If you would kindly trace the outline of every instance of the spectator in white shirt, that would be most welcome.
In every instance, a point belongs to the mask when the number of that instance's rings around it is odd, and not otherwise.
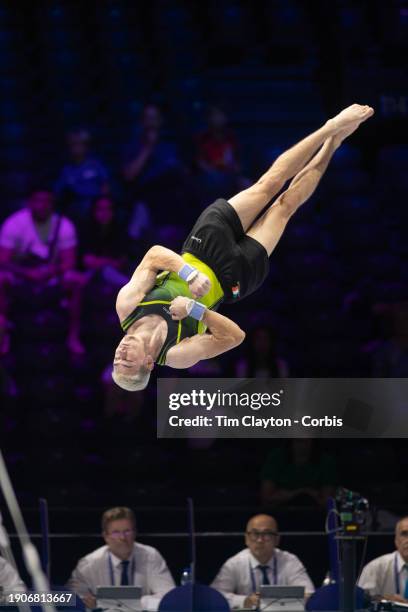
[[[24,583],[20,578],[16,570],[7,560],[0,556],[0,585],[6,593],[13,592],[19,592],[27,590]]]
[[[97,586],[132,585],[142,587],[141,603],[144,610],[157,610],[162,597],[175,586],[173,579],[164,559],[155,548],[135,542],[136,528],[135,516],[131,509],[124,507],[117,507],[106,511],[102,517],[102,535],[106,544],[80,559],[69,580],[67,586],[80,596],[88,608],[95,608],[97,604],[95,596]]]
[[[7,333],[7,317],[9,297],[13,286],[23,284],[27,286],[28,300],[30,287],[36,287],[60,283],[67,298],[69,322],[67,344],[71,353],[83,353],[84,349],[79,338],[82,275],[75,270],[77,239],[74,225],[66,218],[54,212],[54,196],[49,190],[40,187],[34,189],[28,199],[26,207],[6,218],[0,230],[0,354],[6,353],[10,345]]]
[[[260,602],[259,595],[259,587],[264,584],[288,586],[305,586],[305,594],[310,594],[314,591],[314,587],[302,563],[295,555],[277,548],[280,538],[276,521],[272,516],[261,514],[251,518],[246,526],[245,541],[247,548],[227,560],[221,568],[211,586],[221,592],[227,599],[231,608],[257,608]]]
[[[398,602],[408,603],[408,516],[400,519],[397,523],[395,529],[395,544],[396,550],[391,553],[383,555],[371,561],[364,567],[358,583],[360,587],[369,592],[372,597]]]

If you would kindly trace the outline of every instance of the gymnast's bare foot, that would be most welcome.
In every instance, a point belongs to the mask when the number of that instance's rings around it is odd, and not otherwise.
[[[333,137],[333,142],[335,147],[338,148],[344,140],[348,137],[354,132],[356,131],[360,124],[359,122],[354,122],[356,123],[351,124],[346,128],[336,133]]]
[[[353,104],[342,111],[332,119],[329,119],[328,123],[334,130],[337,133],[357,123],[357,127],[361,123],[366,120],[374,114],[374,109],[367,105]]]

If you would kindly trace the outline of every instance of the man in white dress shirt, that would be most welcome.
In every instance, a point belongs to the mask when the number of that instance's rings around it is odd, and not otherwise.
[[[102,517],[102,534],[106,544],[80,559],[69,580],[67,586],[80,596],[88,608],[96,608],[96,602],[95,594],[97,586],[130,585],[142,587],[142,596],[141,603],[144,610],[157,610],[160,601],[165,594],[175,586],[173,579],[164,559],[155,548],[135,542],[136,528],[135,516],[131,509],[124,507],[117,507],[106,511]]]
[[[277,548],[280,539],[276,520],[272,516],[261,514],[251,518],[246,526],[245,541],[247,548],[227,560],[221,568],[211,586],[221,592],[227,599],[231,608],[255,608],[259,606],[259,587],[264,584],[288,586],[304,586],[306,594],[314,593],[314,587],[302,563],[295,555]]]
[[[393,553],[386,554],[374,559],[364,567],[358,583],[360,587],[368,591],[372,597],[378,597],[392,601],[408,603],[408,516],[402,518],[397,522],[395,530],[395,543],[396,549]]]
[[[24,592],[26,589],[25,585],[19,576],[16,570],[7,560],[0,556],[0,587],[3,587],[4,592]]]

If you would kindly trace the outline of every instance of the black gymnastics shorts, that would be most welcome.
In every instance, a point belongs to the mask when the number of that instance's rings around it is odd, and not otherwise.
[[[218,279],[224,292],[224,302],[231,303],[240,300],[251,294],[263,283],[269,272],[269,259],[266,249],[256,240],[246,235],[235,209],[225,199],[218,199],[202,212],[183,245],[182,253],[189,252],[212,268]]]

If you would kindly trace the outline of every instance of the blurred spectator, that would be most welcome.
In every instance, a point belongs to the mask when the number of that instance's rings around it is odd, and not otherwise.
[[[95,197],[109,193],[109,186],[108,171],[100,161],[91,154],[91,135],[86,129],[76,129],[69,132],[66,139],[67,144],[69,161],[65,164],[57,181],[55,190],[66,214],[79,222],[86,217],[89,212],[91,204]]]
[[[261,478],[261,493],[262,503],[268,506],[275,506],[283,504],[314,505],[325,507],[328,497],[333,494],[337,482],[336,465],[334,457],[324,452],[320,452],[315,440],[308,438],[292,439],[270,452],[262,469]]]
[[[0,556],[0,585],[5,592],[22,592],[26,590],[25,585],[18,575],[17,571],[7,560]]]
[[[231,196],[249,186],[250,182],[240,175],[241,170],[239,156],[239,147],[237,138],[228,124],[227,114],[219,106],[211,106],[208,111],[207,120],[207,128],[197,136],[196,162],[200,172],[200,190],[205,201],[210,201],[222,196]]]
[[[150,224],[150,216],[152,212],[155,217],[155,221],[161,224],[171,223],[174,219],[174,210],[182,197],[186,179],[185,170],[179,158],[176,145],[163,136],[163,116],[158,106],[154,104],[147,104],[142,111],[140,122],[132,139],[126,147],[124,153],[123,174],[127,188],[127,199],[133,210],[132,217],[129,227],[129,233],[134,238],[138,238]],[[171,194],[171,202],[168,201]]]
[[[161,599],[175,584],[164,559],[155,548],[135,542],[136,530],[136,523],[134,514],[131,509],[124,507],[118,507],[105,511],[102,517],[102,534],[106,544],[80,559],[67,585],[80,596],[87,607],[92,609],[96,607],[96,590],[98,586],[125,585],[136,585],[142,587],[142,595],[141,602],[144,610],[157,610]]]
[[[252,330],[248,336],[245,346],[245,353],[237,362],[235,371],[235,375],[240,378],[248,377],[253,378],[262,378],[285,377],[289,377],[289,370],[288,363],[278,354],[276,349],[273,331],[269,326],[259,326]]]
[[[7,315],[10,295],[14,286],[23,286],[28,298],[30,291],[50,285],[61,285],[67,297],[69,317],[68,348],[73,353],[83,353],[84,349],[80,340],[80,310],[81,288],[80,275],[75,271],[76,249],[77,241],[75,228],[69,220],[54,212],[54,196],[48,189],[38,188],[33,191],[27,201],[26,207],[8,217],[4,222],[0,231],[0,331],[1,353],[5,354],[9,347],[9,341]]]
[[[96,199],[92,206],[89,219],[82,232],[81,247],[83,254],[82,261],[84,269],[92,276],[99,274],[107,282],[116,286],[122,286],[129,280],[124,272],[127,264],[126,249],[126,242],[124,238],[124,234],[117,221],[114,203],[111,198],[103,196]]]
[[[404,378],[408,377],[408,302],[403,303],[398,303],[391,306],[387,305],[380,305],[376,308],[378,313],[381,309],[383,314],[388,314],[392,323],[392,328],[391,337],[379,344],[373,352],[372,359],[373,362],[372,371],[373,376],[378,377]]]

